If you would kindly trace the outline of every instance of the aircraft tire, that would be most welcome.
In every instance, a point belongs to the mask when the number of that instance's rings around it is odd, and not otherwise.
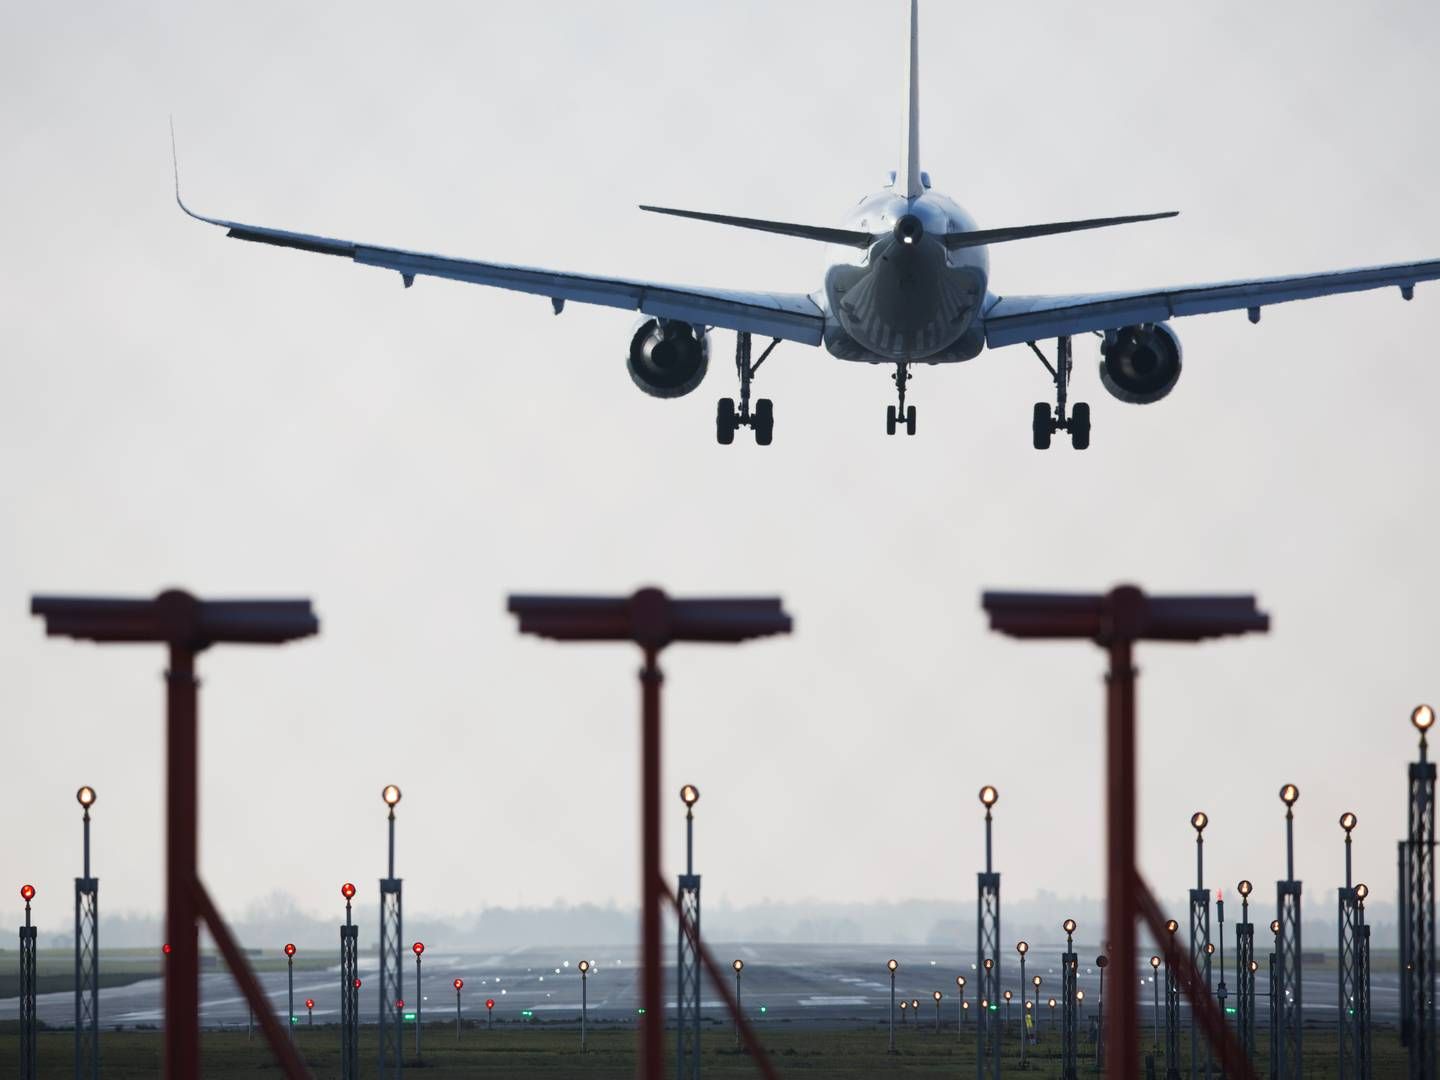
[[[774,425],[773,408],[773,400],[762,398],[756,402],[753,421],[757,446],[769,446],[772,442]]]
[[[1090,442],[1091,424],[1089,403],[1079,402],[1074,405],[1071,415],[1070,428],[1072,447],[1076,450],[1083,450],[1088,449]]]
[[[721,445],[729,445],[733,443],[737,429],[735,403],[734,399],[728,398],[721,398],[717,405],[716,428],[717,441]]]
[[[916,434],[917,420],[917,408],[912,405],[907,408],[905,421],[907,434],[912,437]]]
[[[886,430],[887,434],[892,436],[896,433],[897,427],[897,411],[896,406],[892,405],[887,407]]]
[[[1050,406],[1045,402],[1036,402],[1033,408],[1032,425],[1033,446],[1037,450],[1045,450],[1050,447],[1052,434],[1052,422]]]

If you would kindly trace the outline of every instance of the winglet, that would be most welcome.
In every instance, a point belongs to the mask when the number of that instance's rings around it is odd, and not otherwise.
[[[175,128],[172,114],[170,118],[170,132],[172,147],[172,161],[176,202],[183,212],[195,220],[223,227],[230,227],[231,223],[203,216],[194,212],[185,204],[181,195],[180,182],[178,168],[178,152],[176,148]]]
[[[907,102],[907,124],[900,172],[897,178],[897,188],[903,191],[907,198],[919,198],[924,192],[921,175],[919,148],[919,69],[918,0],[910,0],[909,36],[907,58],[908,97]]]

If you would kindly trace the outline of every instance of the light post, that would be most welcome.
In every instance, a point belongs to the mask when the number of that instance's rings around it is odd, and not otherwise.
[[[1217,993],[1217,997],[1223,1017],[1225,1014],[1225,1007],[1228,994],[1225,978],[1224,944],[1225,936],[1225,927],[1224,913],[1223,889],[1219,889],[1216,895],[1216,906],[1218,930],[1219,978]]]
[[[306,998],[305,1005],[307,1009],[307,1026],[313,1026],[313,1010],[315,1003],[313,998]]]
[[[680,798],[685,807],[686,855],[685,872],[679,876],[677,894],[679,913],[677,920],[676,1025],[677,1080],[699,1080],[701,1069],[700,1016],[701,1004],[701,962],[698,954],[701,926],[701,879],[694,869],[694,808],[700,796],[698,788],[690,783],[680,789]]]
[[[1269,1070],[1271,1080],[1275,1080],[1278,1075],[1279,1009],[1277,993],[1278,981],[1278,955],[1280,948],[1280,938],[1281,924],[1279,919],[1273,919],[1270,924],[1272,935],[1272,951],[1269,957],[1269,1003],[1270,1025]]]
[[[998,788],[987,784],[980,789],[978,797],[985,811],[985,869],[977,876],[977,953],[984,966],[979,996],[993,1002],[1000,998],[1000,939],[1000,874],[993,869],[993,807],[998,801]],[[993,1026],[987,1009],[982,1011],[978,1028],[977,1067],[977,1080],[1001,1080],[1001,1037],[992,1037]]]
[[[493,998],[487,998],[485,1005],[487,1012],[487,1031],[491,1031],[493,1024],[493,1010],[495,1003]]]
[[[1436,1075],[1436,1023],[1434,989],[1436,959],[1435,938],[1435,797],[1436,765],[1428,760],[1427,734],[1436,721],[1433,707],[1422,703],[1411,712],[1411,723],[1419,734],[1419,758],[1408,767],[1407,836],[1401,847],[1402,1040],[1407,1049],[1410,1080],[1432,1080]]]
[[[1369,893],[1368,886],[1364,882],[1354,885],[1354,893],[1356,901],[1356,920],[1359,927],[1357,946],[1360,956],[1360,977],[1357,983],[1359,999],[1357,1010],[1359,1017],[1361,1080],[1371,1080],[1373,1072],[1373,1061],[1371,1031],[1371,1008],[1369,926],[1365,923],[1364,905]]]
[[[1035,975],[1032,980],[1034,991],[1033,1031],[1034,1041],[1038,1046],[1040,1040],[1039,1013],[1042,978],[1040,975]]]
[[[1161,964],[1161,958],[1157,955],[1152,955],[1149,961],[1152,971],[1153,1018],[1152,1027],[1152,1048],[1151,1055],[1152,1061],[1159,1051],[1159,1036],[1160,1022],[1158,970]],[[1153,1063],[1150,1070],[1153,1071]]]
[[[1254,973],[1257,967],[1254,958],[1253,925],[1249,922],[1248,902],[1253,889],[1252,883],[1247,879],[1243,879],[1236,885],[1242,901],[1242,919],[1236,926],[1236,949],[1238,996],[1237,1023],[1239,1039],[1247,1061],[1253,1066],[1256,1058],[1256,994]]]
[[[1345,881],[1338,891],[1338,1061],[1341,1080],[1356,1080],[1365,1076],[1364,1044],[1361,1026],[1364,990],[1362,984],[1362,946],[1358,902],[1353,885],[1352,866],[1352,833],[1358,822],[1357,815],[1348,811],[1341,815],[1338,822],[1344,834],[1345,856]]]
[[[403,1011],[393,1003],[403,999],[403,910],[402,881],[395,876],[395,850],[396,808],[403,797],[401,790],[396,784],[386,784],[382,790],[382,801],[387,808],[387,827],[388,849],[387,876],[380,880],[379,975],[378,985],[379,1073],[380,1078],[401,1076],[403,1069]]]
[[[296,1023],[296,1017],[293,1004],[293,958],[297,949],[293,943],[287,943],[284,947],[284,952],[287,958],[287,1035],[293,1043],[293,1029]]]
[[[99,1080],[98,1000],[98,879],[91,876],[90,843],[90,809],[97,799],[95,789],[87,785],[77,789],[76,798],[82,810],[83,854],[83,875],[75,880],[75,983],[74,1072],[75,1080]]]
[[[744,966],[743,960],[737,959],[731,964],[735,977],[735,984],[737,1011],[735,1023],[736,1050],[740,1051],[741,1047],[740,1017],[743,1013],[743,1000],[741,994],[741,976]],[[892,997],[894,979],[892,970]]]
[[[452,984],[455,990],[456,996],[456,1030],[457,1046],[461,1038],[461,993],[464,983],[463,978],[455,978]],[[582,1037],[582,1050],[583,1048],[583,1035]]]
[[[936,1011],[936,1031],[937,1037],[941,1032],[941,1010],[942,992],[936,989],[933,993]]]
[[[416,1019],[415,1030],[415,1045],[417,1064],[421,1059],[421,1035],[423,1024],[423,996],[421,976],[421,966],[422,956],[425,949],[423,942],[417,941],[412,945],[412,950],[415,956],[416,971],[415,976]],[[401,1016],[403,1022],[403,1012]]]
[[[1097,1072],[1104,1072],[1105,1056],[1104,993],[1104,982],[1105,970],[1109,962],[1108,957],[1103,953],[1096,957],[1096,965],[1099,970],[1099,988],[1097,1014],[1097,1024],[1095,1046],[1095,1063]]]
[[[959,1030],[963,1033],[963,1026],[966,1012],[968,1011],[968,1005],[965,1001],[965,996],[966,978],[962,975],[956,977],[957,993],[959,1005],[957,1006]]]
[[[1004,1006],[1002,1030],[1002,1040],[1008,1034],[1010,1005],[1012,1000],[1012,990],[1006,989],[1003,993]]]
[[[900,1009],[900,1017],[901,1027],[903,1028],[905,1024],[906,1011],[908,1007],[908,1002],[902,998],[899,1005]]]
[[[345,882],[341,890],[345,903],[345,923],[341,926],[340,993],[341,1080],[359,1080],[358,1032],[359,1022],[358,1009],[360,980],[358,976],[358,927],[352,922],[352,903],[357,890],[353,883]]]
[[[1179,922],[1173,919],[1167,921],[1164,928],[1171,938],[1170,948],[1166,950],[1165,967],[1166,987],[1165,1040],[1166,1080],[1180,1080],[1179,1049],[1179,993],[1176,971],[1169,958],[1175,954],[1174,936],[1178,933]]]
[[[1049,1026],[1053,1032],[1055,1020],[1055,1011],[1057,1004],[1056,998],[1052,996],[1048,998],[1047,1002],[1049,1010]]]
[[[888,1053],[893,1054],[897,1053],[895,1037],[895,1018],[896,1008],[895,987],[896,973],[899,963],[893,958],[886,962],[890,980],[889,1036]],[[738,994],[738,969],[737,971],[737,996]]]
[[[1026,1068],[1026,1056],[1029,1034],[1026,1029],[1025,1016],[1023,1005],[1025,995],[1026,977],[1025,971],[1027,954],[1029,949],[1028,942],[1022,939],[1015,946],[1019,958],[1020,972],[1020,982],[1022,1002],[1022,1019],[1020,1065],[1022,1069]]]
[[[37,893],[34,886],[28,883],[21,886],[20,895],[24,903],[24,925],[19,928],[20,972],[20,1046],[19,1050],[20,1080],[36,1080],[37,1072],[36,960],[37,928],[31,922],[31,902]]]
[[[1277,972],[1280,982],[1278,1005],[1279,1030],[1277,1064],[1278,1080],[1299,1080],[1302,1076],[1303,1031],[1302,1026],[1302,1004],[1301,883],[1294,878],[1293,807],[1300,794],[1297,785],[1287,783],[1280,788],[1279,797],[1286,809],[1286,880],[1277,883],[1277,906],[1280,925],[1277,954]]]
[[[1062,956],[1061,1015],[1062,1062],[1061,1071],[1061,1080],[1077,1080],[1078,999],[1077,995],[1078,957],[1074,950],[1073,937],[1077,924],[1073,918],[1067,918],[1062,925],[1067,938],[1066,949]]]
[[[577,963],[577,968],[581,977],[582,987],[581,1041],[581,1052],[585,1053],[586,1049],[588,1018],[588,998],[587,983],[590,964],[588,960],[582,959]],[[457,993],[457,1005],[458,1003],[458,991]]]
[[[1203,977],[1207,997],[1213,991],[1210,952],[1206,950],[1211,940],[1210,927],[1210,895],[1204,884],[1203,863],[1203,833],[1208,824],[1208,815],[1202,810],[1191,815],[1190,823],[1195,831],[1197,876],[1196,885],[1189,893],[1190,960],[1195,970]],[[1205,1040],[1203,1072],[1200,1066],[1201,1041],[1196,1010],[1191,1011],[1190,1074],[1192,1078],[1203,1076],[1204,1080],[1210,1080],[1212,1072],[1212,1057],[1209,1042]]]

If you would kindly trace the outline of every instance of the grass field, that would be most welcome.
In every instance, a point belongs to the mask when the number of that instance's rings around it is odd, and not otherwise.
[[[573,1028],[523,1025],[465,1028],[457,1045],[454,1024],[427,1024],[422,1035],[424,1076],[436,1078],[487,1077],[579,1077],[594,1080],[628,1080],[634,1076],[634,1027],[602,1027],[589,1032],[587,1054],[579,1053],[579,1033]],[[781,1076],[838,1078],[951,1076],[974,1074],[974,1031],[963,1034],[905,1031],[896,1056],[888,1055],[886,1029],[828,1031],[782,1023],[762,1028],[761,1038]],[[203,1074],[208,1080],[279,1075],[259,1033],[251,1043],[243,1032],[210,1032],[203,1035]],[[160,1069],[160,1034],[152,1031],[102,1032],[102,1073],[108,1080],[157,1077]],[[731,1031],[717,1027],[702,1034],[703,1070],[707,1077],[752,1077],[760,1075],[747,1055],[737,1053]],[[317,1078],[339,1076],[339,1034],[336,1026],[298,1027],[296,1040]],[[1316,1029],[1305,1033],[1305,1075],[1308,1080],[1337,1078],[1335,1033]],[[69,1077],[72,1073],[72,1033],[43,1031],[39,1037],[41,1078]],[[1394,1030],[1376,1030],[1374,1040],[1376,1078],[1405,1075],[1404,1061]],[[1059,1075],[1058,1040],[1048,1038],[1030,1052],[1028,1075],[1051,1077]],[[377,1076],[377,1031],[374,1027],[361,1029],[361,1076]],[[0,1034],[0,1075],[5,1075],[19,1053],[13,1020]],[[1005,1074],[1020,1075],[1017,1039],[1006,1046]],[[1093,1048],[1082,1043],[1081,1074],[1094,1076]],[[414,1067],[414,1028],[406,1031],[407,1067]],[[673,1076],[673,1042],[667,1042],[667,1073]],[[1182,1046],[1182,1071],[1188,1074],[1188,1046]],[[1265,1075],[1266,1047],[1261,1040],[1261,1076]],[[1157,1075],[1164,1076],[1163,1062],[1157,1062]]]

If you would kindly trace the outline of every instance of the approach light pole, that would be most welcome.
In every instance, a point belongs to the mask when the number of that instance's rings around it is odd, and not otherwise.
[[[92,877],[90,854],[90,810],[97,798],[95,789],[87,785],[77,789],[76,798],[82,810],[83,853],[82,876],[75,879],[75,907],[74,1080],[99,1080],[98,985],[98,878]]]
[[[591,967],[589,960],[583,959],[577,963],[577,969],[581,977],[582,989],[581,1040],[581,1054],[586,1052],[588,1009],[588,994],[587,987],[588,973]]]
[[[456,1034],[457,1046],[461,1038],[461,994],[464,984],[463,978],[457,978],[452,983],[456,996]],[[583,1027],[582,1029],[582,1051],[583,1049]]]
[[[307,1026],[313,1026],[313,1010],[315,1003],[313,998],[306,998],[305,1005],[307,1009]]]
[[[956,977],[957,992],[958,1034],[963,1034],[965,1016],[968,1010],[968,1004],[965,1000],[966,977],[961,975]]]
[[[199,876],[199,756],[197,655],[211,646],[233,643],[278,645],[317,634],[320,626],[309,601],[204,601],[179,590],[169,590],[152,599],[34,596],[30,612],[45,619],[47,634],[105,643],[162,643],[168,647],[166,726],[166,901],[165,940],[173,949],[165,966],[163,1075],[168,1080],[186,1080],[201,1075],[199,1045],[199,923],[203,920],[251,1008],[259,1015],[266,1039],[287,1080],[309,1077],[309,1070],[282,1031],[272,1005]]]
[[[1034,994],[1034,1004],[1033,1021],[1034,1033],[1033,1040],[1038,1047],[1040,1039],[1040,996],[1042,981],[1042,977],[1037,974],[1032,979]]]
[[[357,890],[353,883],[345,882],[340,891],[345,901],[345,922],[340,928],[341,939],[340,962],[340,996],[341,1076],[342,1080],[359,1080],[358,1028],[359,1024],[358,1006],[361,981],[358,976],[358,927],[352,922],[352,902]]]
[[[1172,919],[1167,921],[1164,928],[1168,936],[1169,949],[1161,948],[1165,954],[1166,984],[1166,1034],[1165,1038],[1166,1080],[1180,1080],[1181,1075],[1180,1068],[1179,1036],[1180,1028],[1179,1005],[1179,992],[1175,967],[1169,958],[1178,954],[1178,947],[1173,943],[1179,927],[1178,921]]]
[[[293,1032],[297,1017],[294,1010],[293,981],[293,958],[296,952],[296,946],[292,943],[287,943],[284,947],[284,953],[287,959],[287,1034],[292,1043],[294,1038]]]
[[[1247,879],[1243,879],[1236,885],[1242,901],[1242,917],[1235,929],[1238,997],[1237,1022],[1238,1036],[1247,1059],[1253,1067],[1256,1059],[1256,1014],[1257,1004],[1255,980],[1256,963],[1254,959],[1254,928],[1250,921],[1248,910],[1249,898],[1253,890],[1253,884]]]
[[[937,1036],[941,1033],[941,1012],[942,992],[937,990],[933,992],[936,1012],[935,1017],[936,1028],[935,1029]]]
[[[792,622],[778,598],[676,600],[657,588],[645,588],[629,597],[510,596],[507,609],[519,618],[520,632],[562,641],[633,641],[642,649],[641,782],[641,1004],[645,1011],[639,1030],[638,1063],[640,1080],[664,1080],[664,995],[661,950],[661,904],[670,891],[661,871],[661,689],[663,677],[658,661],[661,651],[675,642],[738,643],[759,637],[790,633]],[[736,1021],[752,1051],[761,1049],[740,1014],[737,1002]],[[705,962],[721,996],[728,994],[715,965]],[[764,1053],[755,1053],[756,1065],[769,1076],[774,1071]]]
[[[1300,794],[1297,785],[1287,783],[1280,788],[1279,796],[1286,809],[1286,880],[1277,883],[1277,906],[1280,925],[1277,953],[1277,974],[1279,979],[1277,1061],[1278,1080],[1301,1080],[1303,1073],[1301,902],[1301,883],[1294,878],[1293,807]]]
[[[700,1080],[702,1054],[700,1036],[701,1014],[701,961],[697,951],[701,928],[701,877],[694,871],[694,808],[701,796],[697,786],[687,783],[680,789],[680,799],[685,807],[686,847],[686,866],[678,881],[677,898],[681,913],[677,921],[677,951],[676,984],[677,1006],[676,1027],[677,1079],[682,1080]]]
[[[1153,1004],[1152,1043],[1150,1061],[1147,1065],[1147,1074],[1153,1075],[1154,1059],[1159,1053],[1160,1010],[1159,1005],[1159,985],[1158,970],[1161,964],[1161,958],[1157,955],[1152,955],[1149,960],[1152,971],[1151,977]]]
[[[1190,960],[1196,971],[1203,977],[1207,998],[1211,992],[1212,984],[1211,954],[1207,947],[1210,943],[1210,895],[1204,884],[1203,863],[1203,833],[1208,824],[1208,815],[1203,811],[1197,811],[1190,817],[1190,823],[1195,831],[1197,877],[1195,886],[1189,893]],[[1191,1010],[1190,1076],[1211,1080],[1213,1063],[1210,1046],[1207,1041],[1204,1050],[1203,1071],[1200,1066],[1201,1041],[1196,1014]]]
[[[1095,1043],[1095,1065],[1097,1072],[1104,1072],[1105,1062],[1104,987],[1105,970],[1109,962],[1108,956],[1103,953],[1096,957],[1096,965],[1099,970],[1099,985],[1097,1015],[1097,1033]]]
[[[1357,1009],[1360,1021],[1361,1050],[1360,1055],[1362,1080],[1373,1080],[1373,1054],[1371,1016],[1370,953],[1370,928],[1365,921],[1364,906],[1369,894],[1368,886],[1362,882],[1354,886],[1357,911],[1357,919],[1360,929],[1357,945],[1361,958],[1360,968],[1361,976],[1358,982],[1359,1002]]]
[[[1078,993],[1077,989],[1078,973],[1078,956],[1074,949],[1073,936],[1078,924],[1071,918],[1067,918],[1062,925],[1067,938],[1066,949],[1062,957],[1061,1006],[1061,1037],[1062,1041],[1061,1060],[1061,1080],[1078,1080],[1078,1056],[1077,1052],[1078,1032]]]
[[[732,969],[734,973],[736,1009],[735,1029],[736,1045],[737,1053],[741,1048],[741,1036],[740,1019],[743,1014],[743,1005],[741,977],[744,967],[743,960],[737,959],[732,962]],[[892,971],[892,998],[893,996],[893,975]],[[902,1001],[902,1010],[904,1006]]]
[[[1028,1068],[1026,1061],[1027,1045],[1029,1038],[1024,1007],[1026,979],[1026,956],[1029,950],[1028,942],[1022,939],[1015,944],[1016,951],[1019,956],[1021,996],[1022,1000],[1022,1013],[1020,1059],[1020,1066],[1022,1070]]]
[[[423,942],[417,941],[411,946],[415,957],[415,989],[416,1007],[415,1046],[417,1065],[421,1060],[421,1036],[423,1025],[423,998],[421,975],[421,968],[422,956],[425,949]]]
[[[886,962],[890,980],[889,1036],[888,1054],[897,1054],[895,1034],[896,999],[895,992],[896,973],[899,963],[893,958]],[[737,970],[737,1001],[739,988],[738,981],[738,967]],[[741,963],[737,959],[736,964]]]
[[[493,1011],[495,1004],[494,998],[487,998],[485,1005],[487,1012],[487,1021],[486,1030],[489,1031],[493,1028]]]
[[[1134,646],[1142,640],[1196,642],[1216,637],[1269,630],[1269,618],[1258,610],[1253,597],[1200,596],[1150,597],[1134,586],[1121,586],[1103,595],[988,593],[982,599],[994,631],[1025,639],[1081,638],[1092,641],[1107,651],[1109,662],[1106,733],[1107,901],[1107,933],[1113,963],[1127,975],[1118,982],[1108,1014],[1111,1080],[1139,1080],[1139,1044],[1136,921],[1143,919],[1155,937],[1165,943],[1163,910],[1138,870],[1136,838],[1138,823]],[[1177,966],[1181,983],[1208,1040],[1218,1049],[1226,1075],[1234,1080],[1252,1080],[1252,1071],[1195,966],[1179,956],[1166,959]]]
[[[395,851],[396,809],[403,797],[399,785],[387,784],[382,789],[382,801],[387,809],[387,876],[379,881],[380,898],[378,963],[379,971],[377,1007],[379,1031],[379,1062],[378,1075],[382,1078],[399,1078],[403,1073],[403,1009],[395,1003],[403,999],[403,882],[395,875]]]
[[[31,903],[37,893],[35,887],[28,883],[21,886],[20,895],[24,903],[24,925],[19,928],[20,974],[20,1043],[19,1048],[20,1080],[37,1080],[36,958],[37,928],[32,925]]]
[[[1436,765],[1428,760],[1427,733],[1436,720],[1433,707],[1421,704],[1411,712],[1411,722],[1419,734],[1419,757],[1408,769],[1408,824],[1406,840],[1402,847],[1402,957],[1404,1005],[1402,1012],[1402,1039],[1408,1048],[1409,1080],[1436,1080],[1436,1021],[1434,987],[1436,961],[1435,934],[1435,795]]]
[[[1352,833],[1359,820],[1353,812],[1346,811],[1340,817],[1338,823],[1344,834],[1345,875],[1344,883],[1338,890],[1338,1064],[1340,1080],[1357,1080],[1365,1076],[1364,1044],[1362,1031],[1363,989],[1361,929],[1358,902],[1353,885],[1352,850]]]
[[[985,870],[977,875],[977,952],[982,973],[980,996],[994,1004],[1001,996],[1000,927],[1000,874],[993,869],[993,808],[998,801],[998,788],[987,784],[980,789],[978,796],[985,812]],[[977,1080],[1000,1080],[1003,1036],[996,1032],[989,1009],[982,1009],[978,1030],[979,1041],[977,1051]]]

